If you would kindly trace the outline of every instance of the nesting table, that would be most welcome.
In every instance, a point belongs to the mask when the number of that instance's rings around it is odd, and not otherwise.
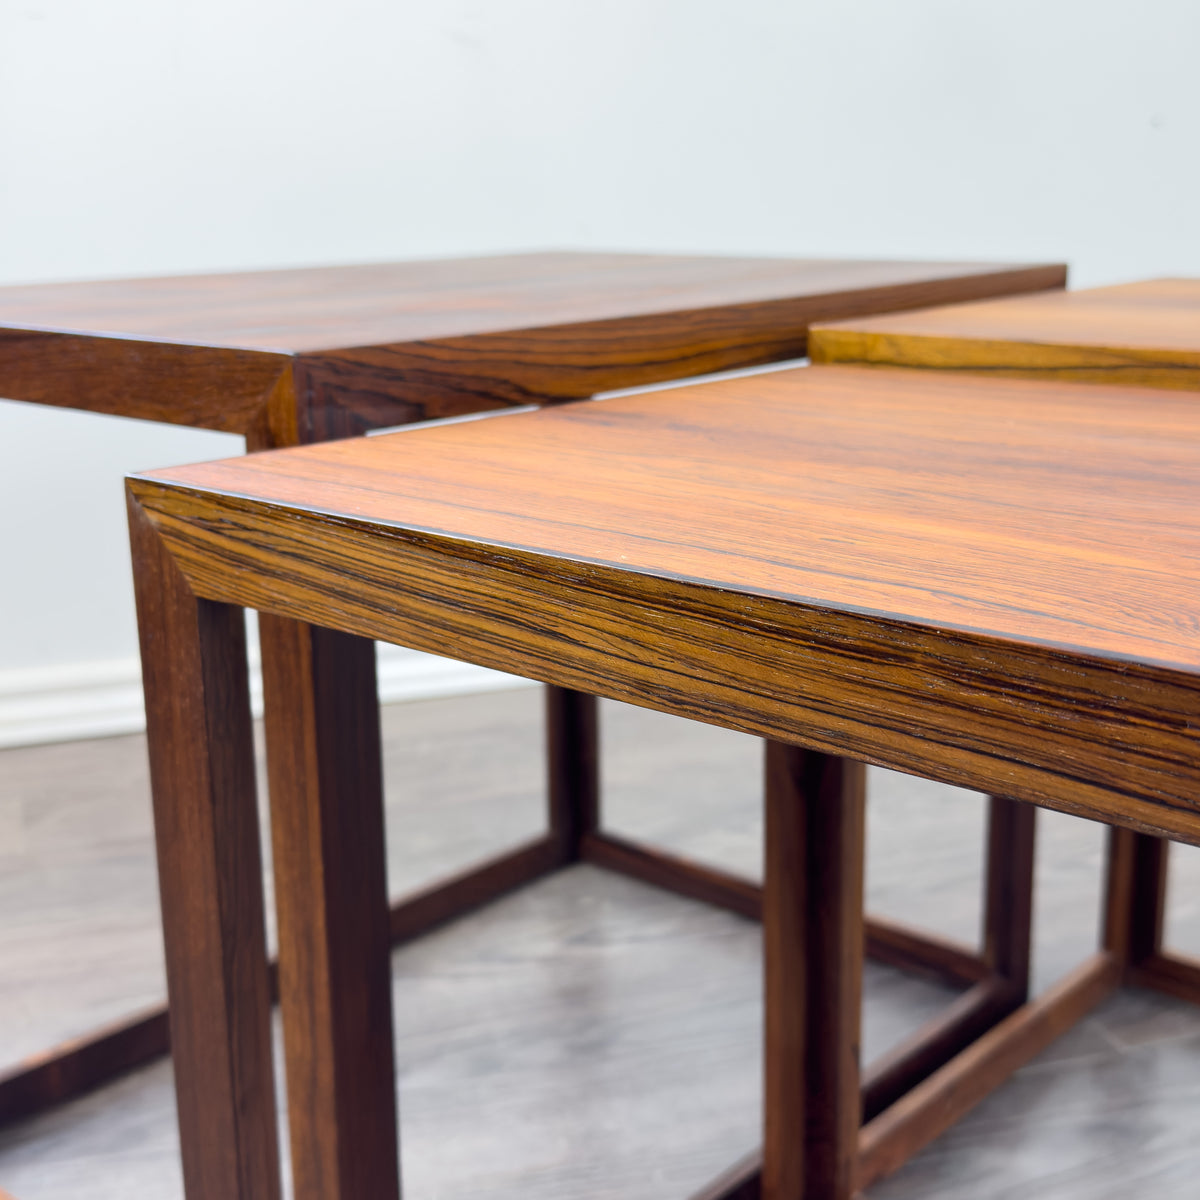
[[[1200,844],[1200,407],[1170,391],[843,367],[818,367],[310,447],[139,475],[129,485],[185,1178],[190,1200],[270,1199],[278,1190],[266,964],[241,606],[302,627],[320,664],[365,658],[375,637],[766,737],[765,1122],[762,1158],[739,1165],[706,1196],[844,1200],[903,1161],[1103,998],[1122,978],[1122,956],[1105,946],[1042,997],[1025,1004],[865,1123],[857,1050],[862,954],[863,763],[873,763],[1162,837]],[[373,745],[356,712],[322,701],[310,674],[312,721],[271,801],[276,869],[295,880],[278,891],[281,987],[295,1190],[300,1200],[398,1195],[386,900],[378,810],[329,766]]]
[[[546,253],[456,260],[0,288],[0,397],[238,433],[252,450],[340,438],[377,428],[495,409],[576,399],[599,392],[804,355],[809,322],[1064,285],[1063,266],[754,259],[617,254]],[[599,827],[595,705],[589,696],[558,687],[547,692],[550,834],[396,904],[389,917],[392,938],[408,938],[565,862],[582,857],[753,913],[758,888],[608,837]],[[359,716],[364,732],[377,725],[374,658],[360,646],[329,662],[301,627],[266,619],[262,624],[263,661],[275,695],[268,738],[297,755],[310,727],[331,706]],[[166,1009],[160,1006],[48,1050],[0,1075],[0,1122],[24,1116],[167,1050]],[[377,747],[366,731],[341,762],[327,765],[347,790],[382,801]],[[881,924],[873,926],[873,949],[904,961],[969,966],[930,941]],[[291,786],[290,751],[271,754],[271,789]]]
[[[1065,380],[1103,384],[1127,384],[1200,393],[1200,279],[1166,278],[1084,290],[945,306],[902,315],[867,317],[820,327],[812,331],[812,357],[817,362],[912,368],[978,375]],[[1200,961],[1164,949],[1164,925],[1169,841],[1116,827],[1109,836],[1104,931],[1104,945],[1122,961],[1127,981],[1200,1004]],[[1136,418],[1129,432],[1136,441]]]
[[[1200,279],[1168,278],[1033,297],[941,306],[898,317],[875,316],[823,325],[813,340],[813,361],[911,367],[1029,378],[1041,378],[1200,391]]]

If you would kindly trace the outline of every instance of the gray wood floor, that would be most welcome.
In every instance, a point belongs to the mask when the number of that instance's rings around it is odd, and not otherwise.
[[[759,937],[748,922],[583,866],[558,874],[395,954],[394,967],[404,1177],[408,1196],[426,1198],[681,1198],[754,1144],[759,1116]],[[163,990],[143,741],[123,738],[0,753],[0,1063],[9,1063],[156,999]],[[1117,996],[894,1177],[871,1189],[873,1200],[964,1197],[1192,1198],[1200,1195],[1200,1011],[1155,995],[1130,991]],[[539,693],[529,690],[390,707],[385,711],[390,873],[395,894],[538,830],[541,820]],[[759,874],[758,747],[751,739],[620,706],[604,706],[606,816],[614,829],[751,874]],[[52,1114],[0,1132],[0,1185],[21,1200],[172,1198],[180,1195],[170,1064],[161,1062]],[[977,796],[883,772],[872,772],[868,876],[871,907],[966,939],[978,926],[982,808]],[[1040,815],[1036,984],[1042,989],[1094,945],[1102,842],[1099,828],[1053,814]],[[947,1002],[949,992],[874,966],[867,971],[865,1050],[872,1057]],[[1180,850],[1172,861],[1171,942],[1200,953],[1200,855]]]

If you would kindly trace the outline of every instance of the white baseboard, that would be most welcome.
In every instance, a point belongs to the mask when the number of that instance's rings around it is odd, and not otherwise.
[[[0,672],[0,748],[93,738],[140,732],[145,726],[139,666],[136,658],[68,664]],[[379,693],[384,703],[508,689],[531,685],[529,680],[449,660],[381,644],[378,657]],[[252,652],[252,704],[256,715],[261,714],[261,684]]]

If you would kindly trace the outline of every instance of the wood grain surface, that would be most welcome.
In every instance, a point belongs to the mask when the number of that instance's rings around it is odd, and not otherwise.
[[[1036,833],[1036,809],[1026,804],[999,797],[991,797],[988,810],[988,834],[985,864],[983,939],[984,958],[990,967],[1010,985],[1014,1000],[1022,1002],[1028,997],[1032,950],[1033,899]]]
[[[1117,286],[978,301],[902,314],[875,315],[813,329],[811,350],[813,361],[902,366],[1200,391],[1200,279],[1161,279]]]
[[[262,621],[264,704],[279,953],[279,1002],[284,1038],[294,1200],[399,1200],[396,1105],[393,1078],[392,1000],[388,958],[390,943],[380,738],[373,642],[264,614]]]
[[[836,368],[803,370],[152,473],[130,485],[197,593],[527,674],[533,677],[1191,841],[1200,841],[1200,765],[1194,726],[1200,704],[1197,559],[1200,411],[1169,393]]]
[[[863,906],[866,770],[861,763],[769,742],[765,761],[764,950],[764,1132],[761,1200],[850,1200],[854,1190],[861,1111],[859,1083],[863,960]]]
[[[236,608],[196,598],[136,508],[130,510],[146,710],[178,1117],[182,1133],[182,1170],[188,1196],[258,1197],[278,1200],[280,1189],[262,880],[244,621]]]
[[[1110,287],[988,300],[903,314],[869,316],[812,330],[812,357],[816,362],[913,367],[942,371],[1200,391],[1200,279],[1161,279]],[[1168,843],[1123,830],[1114,832],[1107,881],[1105,946],[1123,965],[1127,979],[1181,994],[1200,995],[1183,982],[1196,977],[1193,963],[1163,954],[1162,899],[1166,887]],[[1146,594],[1142,603],[1155,612],[1154,598]]]
[[[615,254],[545,253],[484,258],[0,288],[0,395],[9,398],[247,433],[260,445],[285,445],[362,432],[366,429],[505,406],[584,397],[596,392],[804,355],[809,322],[1064,285],[1063,266],[761,259]]]
[[[1064,285],[1062,266],[709,258],[608,254],[534,254],[492,258],[2,288],[0,292],[0,395],[19,400],[238,432],[252,450],[355,434],[369,428],[528,402],[535,403],[802,354],[809,320]],[[0,1078],[0,1118],[65,1097],[166,1047],[162,1012],[53,1048],[23,1071]],[[589,699],[557,688],[549,694],[552,770],[551,823],[565,849],[580,837],[579,809],[598,819],[598,787],[587,747],[554,740],[586,734]],[[391,920],[395,935],[414,936],[423,920],[441,921],[553,865],[540,844],[487,865],[476,879],[463,874],[396,907]]]

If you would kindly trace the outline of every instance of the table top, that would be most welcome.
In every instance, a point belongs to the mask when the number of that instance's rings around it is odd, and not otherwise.
[[[497,407],[579,398],[602,391],[803,356],[810,321],[1063,285],[1064,266],[705,257],[636,254],[542,253],[480,258],[0,288],[0,396],[250,433],[258,446],[343,436],[370,428]]]
[[[198,592],[768,734],[844,748],[862,758],[1097,815],[1113,788],[1123,792],[1126,818],[1161,829],[1166,802],[1174,833],[1200,839],[1200,420],[1194,401],[1167,392],[835,367],[802,369],[149,473],[130,485]]]
[[[0,326],[293,354],[390,343],[485,334],[536,326],[565,325],[688,310],[951,281],[1030,269],[1026,264],[755,258],[606,253],[552,252],[501,256],[0,287]]]
[[[1159,279],[1111,287],[1007,297],[896,314],[873,315],[816,328],[811,332],[813,361],[951,369],[1200,391],[1200,279]]]

